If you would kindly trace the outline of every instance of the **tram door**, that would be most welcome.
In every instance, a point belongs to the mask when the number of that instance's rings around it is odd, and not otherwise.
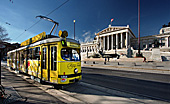
[[[49,48],[47,46],[43,46],[42,49],[42,66],[41,64],[42,70],[42,80],[46,80],[47,82],[48,78],[48,56],[47,58],[48,54],[47,48]]]
[[[54,83],[57,83],[58,74],[57,71],[57,46],[55,45],[51,45],[50,48],[50,81]]]

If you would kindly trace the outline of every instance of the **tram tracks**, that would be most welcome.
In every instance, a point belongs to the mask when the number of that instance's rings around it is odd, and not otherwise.
[[[138,92],[135,87],[140,88],[139,90],[148,89],[146,90],[146,93],[152,86],[149,87],[148,85],[147,86],[144,86],[143,87],[141,86],[140,80],[137,80],[137,79],[130,79],[130,80],[129,79],[125,79],[125,78],[120,78],[121,80],[117,80],[113,78],[112,81],[107,79],[107,78],[100,78],[101,76],[99,77],[96,76],[96,74],[95,74],[95,77],[93,76],[88,75],[87,77],[85,74],[83,79],[85,79],[85,80],[83,80],[85,83],[88,83],[94,85],[95,84],[96,86],[99,86],[99,88],[98,89],[105,88],[103,89],[104,92],[104,89],[105,89],[106,92],[110,93],[110,92],[112,92],[112,94],[115,94],[115,91],[118,92],[118,97],[119,95],[122,95],[123,92],[123,95],[125,95],[125,97],[129,96],[130,95],[130,97],[134,98],[133,97],[137,97],[137,99],[138,99],[138,97],[140,97],[140,99],[142,98],[142,99],[151,99],[152,101],[160,101],[161,103],[170,103],[170,100],[164,99],[156,96],[152,96],[153,94],[152,95],[150,94],[150,95],[144,93],[137,93]],[[153,91],[155,91],[158,90],[158,88],[154,87],[152,88],[153,89]],[[135,84],[130,83],[130,82],[137,82],[139,84],[135,85]],[[165,92],[165,89],[163,90],[163,89],[159,89],[159,91],[161,91],[161,92]],[[94,81],[93,80],[96,80],[97,81],[98,80],[98,82],[93,83]],[[137,92],[132,91],[131,88],[134,89],[135,91],[137,91]],[[111,85],[107,84],[106,83],[110,83]],[[105,82],[105,83],[101,83],[101,82]],[[90,80],[87,80],[87,79],[90,79]],[[123,80],[126,80],[123,82]],[[122,86],[124,86],[123,88]],[[128,89],[127,87],[129,87]],[[125,89],[127,89],[126,91]],[[125,81],[128,81],[128,82]],[[100,82],[100,83],[97,83]],[[141,91],[138,91],[141,92]],[[141,100],[138,100],[141,101]],[[99,84],[101,84],[99,85]],[[112,85],[114,85],[112,86]],[[100,87],[102,87],[100,88]],[[119,88],[119,87],[121,87]],[[130,87],[132,87],[130,88]],[[109,90],[107,91],[107,90]],[[128,82],[129,82],[129,83]],[[105,84],[106,84],[106,85]],[[107,85],[108,85],[108,86]],[[118,86],[119,86],[119,87]],[[168,90],[168,89],[167,89]],[[112,92],[113,91],[113,92]],[[117,94],[117,93],[116,93]]]

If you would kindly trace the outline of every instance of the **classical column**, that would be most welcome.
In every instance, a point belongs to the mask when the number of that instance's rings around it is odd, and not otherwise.
[[[129,41],[128,36],[128,32],[126,32],[126,48],[128,48],[128,39]]]
[[[169,47],[169,39],[170,37],[167,37],[167,43],[166,47]]]
[[[102,47],[101,40],[101,36],[100,38],[100,49],[98,50],[101,50],[101,45]]]
[[[118,49],[118,34],[116,34],[116,49]]]
[[[148,49],[148,40],[146,44],[146,49]]]
[[[109,36],[107,36],[107,50],[109,50]]]
[[[128,45],[132,44],[130,42],[130,37],[131,39],[130,34],[128,34],[128,40],[129,38],[128,43]]]
[[[99,42],[99,36],[95,36],[97,37],[97,42]]]
[[[111,50],[113,50],[113,33],[111,36]]]
[[[123,47],[123,33],[121,33],[121,50]]]
[[[103,38],[103,50],[105,50],[105,35]]]

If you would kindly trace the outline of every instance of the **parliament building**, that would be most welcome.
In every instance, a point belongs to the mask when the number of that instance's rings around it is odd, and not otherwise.
[[[95,38],[93,41],[93,42],[82,43],[81,46],[81,54],[82,58],[86,58],[94,55],[95,54],[99,54],[99,51],[101,51],[105,54],[117,54],[125,58],[132,57],[136,57],[136,54],[138,50],[138,39],[134,34],[130,28],[129,25],[125,26],[113,26],[109,25],[108,27],[102,30],[97,33],[95,33]],[[148,58],[146,59],[152,60],[153,58],[152,53],[153,55],[153,49],[155,49],[154,45],[154,41],[158,41],[159,45],[157,48],[157,51],[159,47],[160,57],[162,57],[162,54],[168,61],[170,58],[170,27],[164,27],[160,29],[160,34],[148,36],[140,37],[140,46],[141,52],[143,55],[144,56]]]

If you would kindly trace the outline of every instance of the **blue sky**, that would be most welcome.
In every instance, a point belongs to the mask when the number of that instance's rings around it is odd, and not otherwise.
[[[73,20],[76,19],[76,39],[82,42],[92,41],[96,33],[105,28],[110,24],[110,20],[114,17],[114,21],[112,22],[112,26],[124,26],[129,25],[132,31],[137,38],[138,34],[138,0],[69,0],[66,4],[49,15],[47,16],[60,23],[59,24],[59,28],[57,30],[57,35],[59,30],[67,30],[69,34],[69,38],[73,38],[74,30]],[[26,30],[30,27],[35,23],[41,19],[35,18],[37,15],[41,15],[45,16],[53,10],[58,7],[67,0],[10,0],[14,2],[13,3],[8,0],[0,0],[0,25],[6,29],[9,36],[12,40],[9,42],[22,42],[27,39],[36,35],[44,31],[47,33],[49,33],[53,25],[50,21],[42,20],[37,24],[30,29]],[[141,6],[140,4],[141,14],[141,33],[140,31],[141,36],[155,35],[160,33],[159,31],[163,24],[168,24],[170,21],[170,7],[169,9],[170,0],[140,0]],[[10,23],[12,25],[7,25],[6,22]]]

